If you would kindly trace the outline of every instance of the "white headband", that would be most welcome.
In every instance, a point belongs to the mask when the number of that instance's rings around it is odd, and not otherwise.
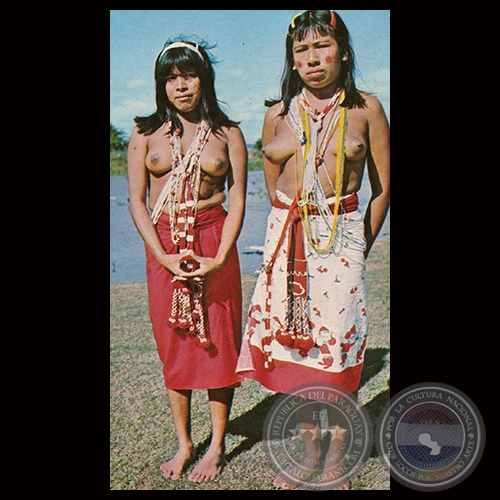
[[[203,57],[202,55],[198,49],[198,44],[195,44],[195,46],[192,45],[184,42],[174,42],[163,49],[161,53],[160,52],[160,57],[167,51],[174,48],[181,47],[185,47],[190,49],[196,52],[202,59],[203,61]]]

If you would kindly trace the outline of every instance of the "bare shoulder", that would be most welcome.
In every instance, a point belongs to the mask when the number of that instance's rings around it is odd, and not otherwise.
[[[223,127],[222,129],[223,133],[227,140],[229,144],[241,143],[245,143],[245,140],[242,132],[239,126],[235,125],[233,126],[227,127]]]
[[[372,94],[361,92],[362,95],[366,101],[366,105],[365,109],[368,114],[375,115],[386,115],[382,104],[378,98]]]
[[[246,165],[247,152],[247,148],[244,136],[239,126],[234,125],[227,127],[223,127],[222,131],[225,137],[227,150],[233,164],[234,166],[235,159],[244,160]]]
[[[135,125],[132,132],[130,139],[130,142],[139,143],[143,142],[147,142],[147,136],[139,132],[139,128],[138,125]]]
[[[281,112],[283,108],[283,104],[281,101],[274,104],[266,111],[265,117],[265,121],[268,122],[274,122]]]
[[[151,141],[155,141],[157,138],[161,138],[162,140],[166,137],[170,137],[170,133],[171,127],[170,123],[164,123],[153,132],[149,134],[141,133],[138,125],[134,126],[130,139],[130,144],[137,146],[145,146],[150,145]]]
[[[272,139],[278,132],[281,128],[282,124],[284,124],[285,117],[280,115],[283,109],[283,104],[281,101],[269,107],[269,108],[266,112],[264,119],[262,138],[264,143],[265,143]]]
[[[148,136],[139,132],[139,128],[136,124],[131,134],[129,142],[128,151],[129,156],[136,154],[146,154],[149,142]]]

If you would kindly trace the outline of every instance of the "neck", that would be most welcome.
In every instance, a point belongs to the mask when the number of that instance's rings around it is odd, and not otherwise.
[[[188,126],[194,124],[198,124],[201,120],[201,115],[197,107],[196,109],[191,111],[185,112],[179,112],[177,113],[180,120],[184,126],[186,125]]]
[[[322,101],[331,99],[337,90],[338,88],[338,82],[336,81],[320,89],[315,89],[308,86],[304,86],[306,97],[312,106],[316,105],[321,107]]]

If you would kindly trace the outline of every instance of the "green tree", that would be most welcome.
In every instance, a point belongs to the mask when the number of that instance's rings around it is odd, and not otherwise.
[[[248,146],[248,171],[257,170],[262,170],[263,166],[262,165],[262,141],[259,137],[252,147]]]
[[[110,123],[110,151],[122,150],[126,149],[128,145],[128,141],[126,140],[125,133],[115,127]]]

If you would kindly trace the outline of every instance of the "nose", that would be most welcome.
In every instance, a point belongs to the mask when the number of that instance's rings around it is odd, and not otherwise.
[[[311,47],[308,52],[307,64],[311,67],[314,67],[320,64],[319,57],[317,51],[314,47]]]
[[[167,84],[171,90],[184,90],[188,88],[187,80],[185,76],[181,74],[175,74],[177,75],[172,75],[168,77],[167,82]]]
[[[185,77],[181,75],[179,75],[176,79],[175,83],[177,89],[182,90],[187,88],[187,83]]]

